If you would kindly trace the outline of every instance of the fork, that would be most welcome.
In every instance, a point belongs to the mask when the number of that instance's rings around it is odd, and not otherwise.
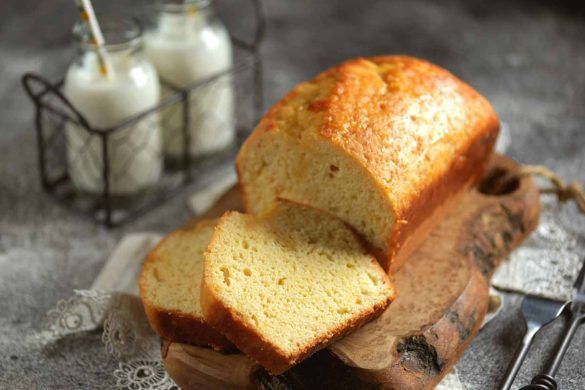
[[[533,295],[526,295],[522,302],[522,313],[527,329],[521,344],[517,350],[513,359],[506,372],[500,388],[502,390],[509,390],[524,360],[535,335],[540,329],[554,320],[562,313],[568,302],[562,302]]]
[[[577,289],[577,293],[569,308],[571,314],[569,327],[565,329],[561,343],[557,349],[552,363],[545,372],[537,375],[532,379],[531,384],[522,388],[521,390],[556,390],[558,386],[554,378],[561,364],[563,358],[577,329],[585,319],[585,260],[584,258],[582,267],[574,286]]]

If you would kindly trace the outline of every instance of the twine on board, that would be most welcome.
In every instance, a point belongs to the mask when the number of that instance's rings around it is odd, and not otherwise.
[[[558,200],[562,203],[568,200],[573,199],[577,205],[578,209],[585,214],[585,193],[582,187],[578,182],[574,181],[570,183],[566,183],[557,175],[553,171],[542,165],[525,165],[520,168],[518,175],[521,177],[528,176],[534,176],[543,178],[547,180],[552,184],[551,188],[540,189],[542,193],[553,193],[557,196]]]

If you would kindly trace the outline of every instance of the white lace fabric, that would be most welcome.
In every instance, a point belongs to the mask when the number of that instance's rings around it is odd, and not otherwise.
[[[178,388],[165,370],[161,359],[159,338],[150,328],[140,300],[137,295],[126,291],[137,291],[137,278],[142,259],[161,237],[156,234],[138,234],[125,237],[118,245],[94,284],[95,290],[76,290],[71,298],[59,301],[55,307],[47,313],[48,327],[52,340],[74,333],[102,329],[102,341],[105,347],[105,353],[119,360],[118,368],[112,373],[118,389],[147,390],[159,389],[168,390]],[[123,291],[103,291],[103,286],[115,286]],[[125,264],[125,270],[119,267]]]
[[[76,290],[74,296],[66,300],[59,301],[54,309],[48,312],[49,330],[56,338],[79,332],[103,328],[102,339],[106,353],[115,357],[119,360],[119,366],[113,373],[117,389],[143,390],[162,389],[174,389],[178,388],[164,369],[160,354],[160,342],[158,337],[150,328],[138,297],[124,293],[109,292],[90,290]]]

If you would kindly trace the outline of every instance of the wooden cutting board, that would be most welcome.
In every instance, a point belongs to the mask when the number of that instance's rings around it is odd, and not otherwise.
[[[502,156],[495,157],[483,181],[473,190],[463,195],[455,209],[440,223],[393,277],[399,295],[382,316],[316,354],[282,375],[271,376],[248,357],[238,353],[227,355],[204,348],[175,343],[163,342],[162,353],[165,367],[177,384],[185,389],[264,388],[343,389],[370,388],[405,389],[422,389],[434,387],[455,363],[478,331],[489,305],[489,280],[497,265],[537,226],[539,211],[539,191],[530,178],[517,179],[514,174],[519,168],[518,164]],[[241,201],[237,190],[233,188],[226,193],[204,217],[215,217],[230,209],[241,210]]]

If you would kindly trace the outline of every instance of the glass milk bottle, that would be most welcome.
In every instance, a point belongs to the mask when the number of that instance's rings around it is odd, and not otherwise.
[[[102,18],[100,23],[106,43],[105,49],[111,68],[107,75],[100,73],[98,57],[86,26],[82,24],[76,25],[75,34],[79,50],[77,59],[69,66],[63,89],[65,95],[97,133],[89,133],[83,126],[70,122],[66,125],[67,155],[70,176],[74,185],[80,192],[97,195],[104,192],[104,157],[101,132],[107,132],[107,153],[109,194],[115,196],[134,196],[156,185],[162,173],[162,137],[158,113],[151,113],[135,123],[108,131],[133,116],[158,104],[160,99],[160,83],[154,67],[141,53],[142,37],[140,26],[132,19]]]
[[[156,68],[162,81],[179,89],[185,88],[232,67],[232,48],[229,35],[225,27],[215,16],[210,1],[198,0],[164,1],[157,3],[156,26],[145,34],[145,52]],[[190,140],[189,153],[194,158],[201,157],[225,149],[231,145],[235,137],[234,122],[234,91],[231,75],[223,75],[214,81],[197,87],[189,95],[190,118],[188,132]],[[162,123],[165,153],[171,160],[181,158],[183,151],[183,107],[174,106],[164,111]],[[163,97],[175,92],[165,87],[163,82]]]

